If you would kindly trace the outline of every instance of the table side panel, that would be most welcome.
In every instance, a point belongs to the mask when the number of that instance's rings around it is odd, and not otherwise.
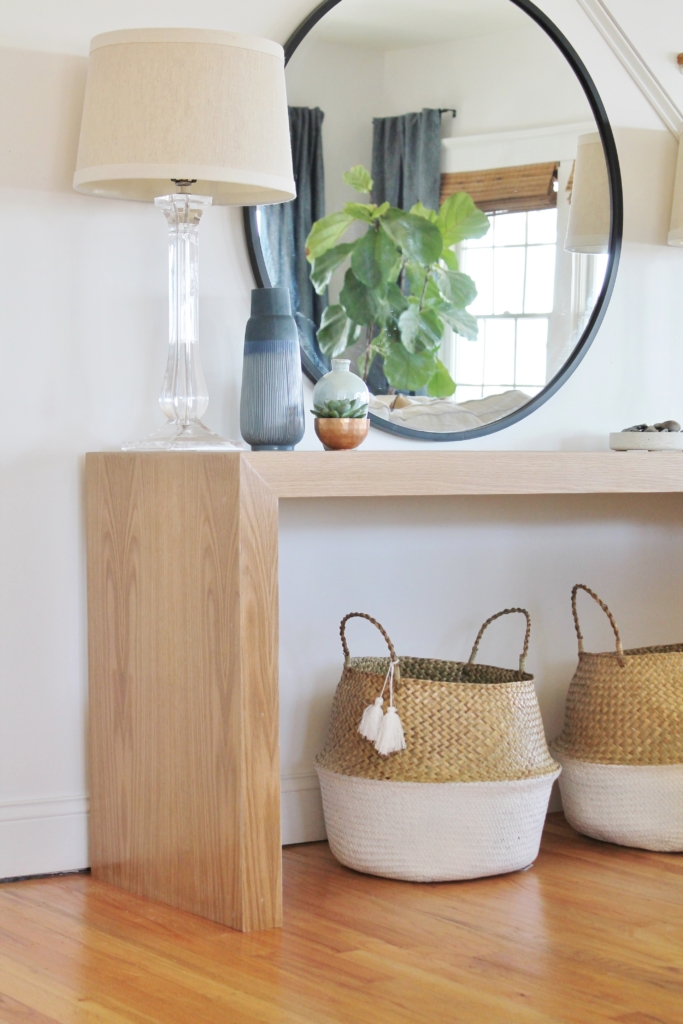
[[[220,462],[182,453],[163,455],[95,455],[88,459],[88,536],[90,688],[91,860],[95,877],[234,927],[242,927],[241,846],[242,685],[239,649],[239,457]]]
[[[242,717],[243,721],[242,808],[242,884],[243,930],[280,926],[282,922],[282,866],[281,847],[278,666],[279,619],[278,608],[278,499],[247,463],[243,460],[240,487],[240,608],[241,672],[244,679]]]

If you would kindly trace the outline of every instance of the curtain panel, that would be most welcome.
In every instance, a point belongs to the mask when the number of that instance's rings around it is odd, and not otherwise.
[[[378,204],[388,201],[392,205],[408,211],[417,201],[434,210],[438,210],[440,191],[440,161],[441,113],[439,109],[424,108],[420,113],[408,113],[400,116],[373,119],[372,175],[374,183],[372,201]]]

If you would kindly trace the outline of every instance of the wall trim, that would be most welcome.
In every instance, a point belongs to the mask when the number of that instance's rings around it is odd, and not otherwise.
[[[281,775],[281,792],[286,793],[313,790],[319,789],[318,775],[314,772],[305,772],[285,774]]]
[[[22,800],[0,801],[0,822],[7,822],[32,820],[73,815],[87,814],[89,810],[89,800],[86,794],[62,797],[46,797],[28,800]]]
[[[650,104],[669,130],[678,140],[683,129],[683,113],[659,81],[602,0],[577,0],[609,46]]]

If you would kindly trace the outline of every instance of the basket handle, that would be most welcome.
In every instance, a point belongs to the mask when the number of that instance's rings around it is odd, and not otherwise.
[[[571,596],[572,606],[572,611],[578,642],[579,655],[584,652],[583,636],[581,632],[577,609],[577,593],[579,589],[584,590],[587,594],[593,598],[606,614],[614,632],[616,641],[616,646],[617,660],[620,667],[625,668],[625,663],[623,653],[623,649],[618,628],[611,612],[605,603],[589,588],[583,584],[577,584],[573,587]]]
[[[485,621],[480,629],[473,646],[467,665],[471,666],[477,654],[480,642],[485,631],[490,624],[502,616],[515,613],[519,613],[524,615],[526,619],[526,628],[523,649],[519,661],[519,670],[520,674],[524,674],[528,652],[531,628],[531,621],[530,616],[527,610],[522,608],[509,608],[495,614]]]
[[[364,618],[373,624],[379,631],[387,644],[390,653],[391,661],[396,664],[396,674],[398,674],[398,661],[392,641],[385,630],[379,622],[367,613],[354,612],[348,614],[341,620],[340,627],[340,634],[342,646],[345,658],[345,663],[348,663],[350,656],[349,648],[346,639],[346,624],[348,620],[355,617]]]

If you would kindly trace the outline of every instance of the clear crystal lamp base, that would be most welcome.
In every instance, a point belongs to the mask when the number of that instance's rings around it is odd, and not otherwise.
[[[165,214],[169,227],[169,354],[159,402],[169,422],[145,439],[122,445],[123,451],[227,451],[244,450],[244,444],[227,440],[209,430],[200,420],[208,406],[209,399],[198,350],[198,228],[201,215],[212,202],[212,198],[181,193],[156,198],[155,203]]]

